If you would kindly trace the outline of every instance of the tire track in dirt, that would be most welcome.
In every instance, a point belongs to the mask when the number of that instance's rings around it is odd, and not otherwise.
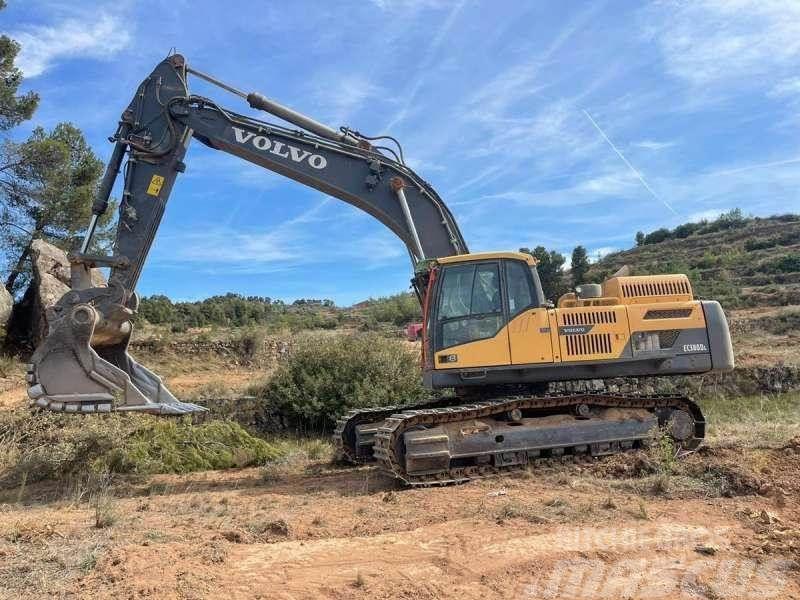
[[[581,597],[602,597],[593,592],[630,586],[632,571],[639,571],[640,585],[647,584],[648,598],[697,597],[695,588],[702,573],[716,573],[715,558],[699,555],[694,549],[702,545],[724,554],[729,547],[728,536],[735,527],[735,523],[716,524],[713,530],[699,524],[652,522],[614,527],[558,527],[546,532],[461,520],[400,533],[382,534],[367,538],[342,538],[261,545],[241,545],[231,550],[221,585],[234,597],[252,597],[257,591],[271,598],[341,597],[342,590],[351,590],[346,596],[359,597],[362,590],[365,596],[415,590],[419,598],[442,593],[463,598],[510,597],[547,597],[548,585],[555,594],[565,586],[583,585],[586,573],[603,574],[603,580]],[[768,569],[747,581],[752,597],[767,598],[781,591],[769,582],[784,580]],[[573,565],[565,575],[553,572],[554,567],[563,570],[564,565]],[[603,565],[617,565],[622,561],[624,568],[604,569]],[[642,571],[652,576],[642,580]],[[575,580],[576,571],[582,580]]]

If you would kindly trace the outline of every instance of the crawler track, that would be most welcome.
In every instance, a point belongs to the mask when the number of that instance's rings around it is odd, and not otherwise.
[[[356,429],[359,425],[374,423],[378,424],[394,414],[409,410],[419,410],[430,409],[462,404],[464,399],[454,396],[443,396],[432,400],[411,405],[399,406],[390,406],[362,409],[354,409],[344,414],[337,422],[332,438],[335,449],[337,460],[354,464],[372,463],[375,459],[371,450],[359,449]]]
[[[676,395],[641,395],[600,392],[550,394],[496,398],[469,404],[409,409],[386,417],[375,436],[374,454],[384,471],[412,486],[429,486],[461,483],[474,479],[526,468],[528,464],[499,465],[490,463],[458,466],[432,473],[410,474],[405,469],[404,433],[423,427],[427,428],[460,421],[468,421],[500,415],[516,409],[523,411],[558,410],[567,414],[581,405],[604,408],[633,409],[645,409],[658,414],[660,425],[665,425],[671,411],[683,411],[693,419],[691,434],[679,444],[684,450],[692,450],[698,447],[704,437],[705,423],[699,407],[689,398]],[[538,448],[535,460],[545,461],[563,457],[591,457],[597,454],[592,446],[577,440],[571,447]],[[600,454],[606,455],[633,448],[637,443],[621,439],[609,441]]]

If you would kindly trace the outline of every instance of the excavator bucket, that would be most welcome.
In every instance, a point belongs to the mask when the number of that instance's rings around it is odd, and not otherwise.
[[[53,411],[71,413],[87,413],[121,411],[136,411],[161,415],[182,415],[208,410],[202,406],[177,400],[165,386],[159,377],[135,361],[127,352],[132,328],[131,318],[136,311],[120,303],[114,303],[112,298],[116,290],[111,287],[69,291],[49,312],[50,329],[46,338],[33,355],[27,371],[28,391],[31,406]],[[106,308],[99,311],[95,306]]]

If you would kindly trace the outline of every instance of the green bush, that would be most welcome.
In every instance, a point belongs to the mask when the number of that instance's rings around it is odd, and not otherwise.
[[[779,244],[779,238],[775,237],[771,237],[769,238],[755,238],[747,240],[744,245],[745,250],[749,252],[752,251],[771,248]]]
[[[256,392],[287,416],[295,426],[305,430],[317,431],[330,429],[338,417],[348,410],[355,408],[408,403],[426,396],[422,383],[418,357],[409,351],[403,342],[371,333],[355,333],[350,335],[324,336],[310,334],[299,339],[287,361],[280,365],[263,389]]]
[[[61,415],[53,413],[32,413],[25,409],[0,412],[0,488],[15,485],[21,480],[32,481],[102,473],[181,473],[199,470],[258,465],[279,458],[285,452],[280,447],[253,436],[235,422],[215,420],[194,426],[189,419],[160,419],[145,415]]]
[[[772,273],[790,273],[800,271],[800,254],[790,254],[781,256],[765,262],[760,265],[761,272]]]
[[[761,328],[771,333],[779,335],[800,331],[800,310],[786,310],[776,315],[768,317],[763,317],[757,320],[756,324]]]
[[[368,320],[371,322],[378,322],[391,323],[398,326],[421,320],[421,308],[419,302],[414,294],[410,293],[402,293],[391,296],[370,300],[365,312]]]

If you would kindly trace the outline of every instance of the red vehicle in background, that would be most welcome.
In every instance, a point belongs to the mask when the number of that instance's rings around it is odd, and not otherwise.
[[[406,336],[409,341],[417,341],[421,340],[422,334],[422,323],[411,323],[406,326]]]

